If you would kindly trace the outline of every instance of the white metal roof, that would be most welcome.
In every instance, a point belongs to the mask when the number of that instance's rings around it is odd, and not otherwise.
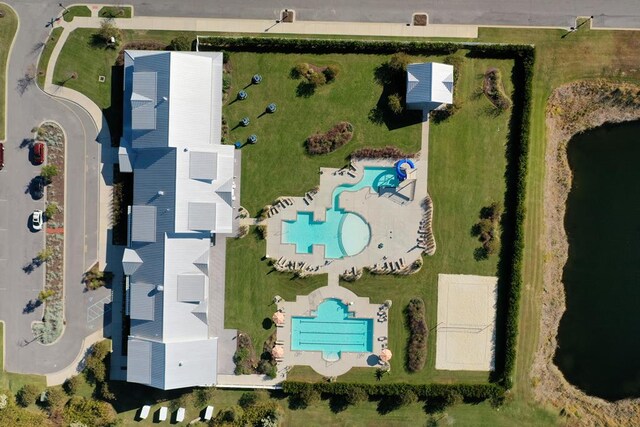
[[[431,62],[428,63],[421,63],[409,64],[407,67],[407,94],[406,101],[409,106],[419,104],[426,106],[431,103],[434,104],[453,104],[453,65]]]

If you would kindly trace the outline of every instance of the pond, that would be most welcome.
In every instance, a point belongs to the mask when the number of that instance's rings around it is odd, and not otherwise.
[[[640,121],[617,125],[607,125],[574,137],[568,145],[568,157],[573,176],[572,186],[567,202],[565,223],[569,244],[569,254],[563,277],[566,293],[567,310],[560,323],[558,338],[559,347],[554,360],[569,382],[588,394],[611,400],[640,396],[640,137]]]

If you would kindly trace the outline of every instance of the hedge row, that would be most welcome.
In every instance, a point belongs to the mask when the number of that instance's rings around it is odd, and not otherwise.
[[[509,135],[510,140],[508,156],[510,160],[507,181],[508,194],[505,206],[511,228],[508,232],[508,244],[503,245],[501,258],[502,270],[501,279],[504,285],[500,287],[504,300],[505,328],[499,341],[504,343],[504,353],[496,352],[496,377],[506,389],[511,388],[516,356],[522,273],[527,166],[529,147],[530,109],[535,49],[533,45],[517,44],[490,44],[470,42],[456,43],[442,42],[347,40],[267,38],[231,37],[209,37],[200,39],[200,50],[219,50],[232,51],[302,53],[350,53],[389,54],[396,53],[446,55],[454,53],[460,49],[467,49],[470,57],[514,59],[514,102]],[[416,387],[420,396],[431,393],[437,385],[410,386],[403,384],[387,386],[362,384],[373,394],[385,394],[388,387]],[[474,390],[494,390],[495,384],[460,386],[464,388],[463,397],[468,390],[464,387],[470,387]],[[334,383],[330,385],[322,384],[318,386],[331,387],[326,392],[331,394],[333,387],[344,386]],[[446,385],[447,390],[457,385]]]
[[[199,50],[203,51],[214,50],[260,52],[305,53],[309,52],[320,53],[347,53],[390,54],[402,51],[409,53],[452,54],[460,48],[460,44],[444,42],[398,41],[335,40],[327,39],[305,39],[268,37],[270,38],[252,37],[200,37],[199,42]]]
[[[373,397],[393,396],[405,394],[409,391],[414,392],[419,398],[424,399],[444,398],[454,394],[460,395],[465,401],[476,402],[494,398],[498,398],[504,396],[504,389],[496,384],[422,384],[418,385],[402,383],[386,384],[371,384],[328,382],[313,383],[290,381],[286,381],[281,385],[284,392],[290,394],[299,394],[314,390],[321,393],[336,395],[348,395],[354,393],[354,390],[361,390]]]
[[[407,349],[407,369],[412,372],[416,372],[422,370],[426,361],[427,351],[427,344],[428,330],[425,318],[425,308],[424,301],[420,298],[413,298],[408,304],[406,309],[407,325],[410,331]]]
[[[413,158],[417,155],[409,153],[405,153],[396,147],[390,146],[384,147],[366,147],[358,149],[354,151],[350,154],[350,159],[375,159],[377,158],[392,159]]]
[[[535,52],[533,48],[521,51],[515,63],[515,74],[522,74],[522,91],[517,108],[514,102],[513,123],[510,133],[512,141],[518,141],[514,154],[516,165],[515,187],[513,194],[514,224],[512,238],[510,274],[508,276],[509,289],[506,306],[504,370],[502,385],[509,390],[513,384],[512,376],[516,361],[517,342],[522,280],[524,240],[524,225],[526,210],[525,202],[526,194],[526,182],[528,170],[528,163],[533,72],[535,61]]]

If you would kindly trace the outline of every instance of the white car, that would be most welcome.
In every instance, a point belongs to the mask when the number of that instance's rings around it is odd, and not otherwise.
[[[43,226],[43,212],[40,210],[34,210],[34,211],[32,215],[32,226],[34,230],[42,230]]]

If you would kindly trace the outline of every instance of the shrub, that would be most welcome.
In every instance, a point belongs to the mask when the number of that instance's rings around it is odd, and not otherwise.
[[[400,96],[397,92],[388,96],[388,106],[391,111],[395,114],[398,115],[402,113],[403,111],[402,101]]]
[[[246,225],[242,225],[238,227],[236,238],[241,238],[245,237],[248,233],[249,231],[249,227]]]
[[[234,406],[223,409],[215,418],[216,425],[224,423],[235,424],[240,424],[243,414],[243,409],[238,406]]]
[[[210,405],[215,395],[215,387],[204,387],[202,388],[196,388],[193,393],[194,393],[194,400],[196,405],[200,407]]]
[[[340,122],[327,132],[323,134],[315,134],[307,138],[306,143],[307,152],[310,154],[325,154],[336,150],[351,140],[353,136],[353,126],[348,122]]]
[[[323,71],[324,76],[326,77],[326,81],[328,82],[332,82],[338,75],[340,70],[338,66],[336,65],[328,65]]]
[[[67,394],[71,396],[72,395],[76,394],[80,385],[82,381],[82,377],[78,375],[76,375],[72,377],[67,379],[63,384],[63,388]]]
[[[489,68],[484,75],[483,90],[487,97],[500,113],[511,107],[511,102],[507,95],[505,94],[500,70],[493,68]]]
[[[238,331],[237,340],[237,349],[233,357],[233,360],[236,365],[235,372],[236,375],[248,374],[252,374],[256,373],[257,359],[251,338],[245,333]]]
[[[359,387],[354,387],[345,397],[346,402],[350,405],[356,405],[363,402],[367,401],[369,397],[367,393],[363,388]]]
[[[52,289],[46,289],[41,291],[40,291],[38,295],[38,300],[42,302],[44,302],[48,300],[53,296],[55,295],[55,291]]]
[[[98,263],[96,263],[91,269],[84,273],[82,281],[85,285],[87,289],[91,290],[95,290],[112,283],[113,273],[109,272],[100,271]]]
[[[59,211],[59,207],[57,203],[53,202],[47,204],[46,208],[44,213],[47,219],[50,219],[54,217]]]
[[[297,397],[298,403],[301,408],[305,408],[310,406],[320,401],[321,395],[319,391],[312,387],[306,387],[299,392],[296,397]]]
[[[105,359],[110,352],[110,341],[104,340],[93,345],[90,350],[90,355],[86,358],[85,372],[89,380],[99,385],[106,380],[106,374]]]
[[[242,394],[238,402],[239,405],[244,409],[246,409],[252,406],[253,406],[261,400],[261,396],[256,392],[254,391],[250,391]]]
[[[124,66],[124,50],[165,50],[171,47],[166,45],[166,43],[156,40],[136,40],[125,44],[120,51],[116,60],[116,65],[120,66]]]
[[[16,401],[20,406],[25,407],[29,406],[31,404],[35,403],[36,398],[40,395],[40,391],[35,385],[31,384],[26,384],[16,393]]]
[[[258,236],[262,239],[266,239],[267,235],[267,226],[265,225],[258,225],[256,228],[256,232]]]
[[[351,153],[350,156],[351,159],[378,159],[376,158],[394,159],[411,158],[415,157],[415,154],[406,153],[395,147],[388,146],[383,148],[375,147],[367,147],[359,149]]]
[[[176,51],[190,51],[192,46],[193,41],[190,37],[186,36],[180,36],[171,40],[169,46],[171,50]]]
[[[53,410],[61,408],[67,400],[67,396],[61,388],[57,387],[47,389],[47,397],[46,404],[50,411],[54,411]]]
[[[428,329],[425,318],[425,308],[423,300],[419,298],[413,298],[408,304],[406,310],[406,320],[409,331],[409,339],[407,349],[407,359],[406,363],[408,371],[416,372],[421,370],[426,362]]]
[[[324,73],[311,70],[312,71],[307,74],[307,79],[310,85],[314,87],[322,86],[323,85],[327,83],[327,80]]]
[[[395,73],[400,74],[406,72],[408,66],[411,62],[411,58],[407,53],[403,52],[398,52],[393,54],[390,59],[388,63],[389,68]]]
[[[473,231],[477,234],[482,245],[481,249],[476,250],[476,259],[485,259],[490,255],[496,254],[500,247],[499,238],[500,240],[499,231],[500,221],[503,209],[501,204],[497,202],[493,202],[492,204],[481,209],[480,214],[480,221],[474,226]]]
[[[448,120],[452,116],[461,109],[462,103],[455,100],[453,104],[449,104],[442,108],[430,111],[430,116],[431,120],[435,123],[439,123]]]
[[[64,414],[65,424],[80,423],[90,426],[101,427],[112,425],[116,420],[116,415],[112,406],[107,403],[74,395],[69,401],[64,408]]]
[[[418,397],[414,391],[410,390],[406,391],[406,392],[399,395],[398,403],[400,407],[406,406],[410,404],[415,403],[418,401]]]
[[[57,176],[59,172],[57,166],[55,165],[44,165],[46,166],[42,166],[40,175],[49,183],[50,183],[53,177]]]

